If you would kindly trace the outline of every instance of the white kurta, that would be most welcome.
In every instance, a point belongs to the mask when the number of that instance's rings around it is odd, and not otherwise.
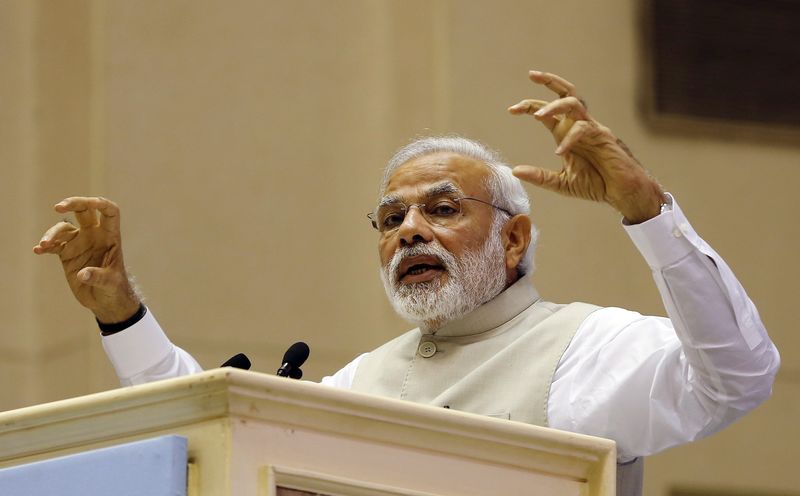
[[[780,360],[754,306],[724,260],[696,234],[674,201],[672,209],[646,222],[624,227],[650,267],[669,318],[650,317],[618,308],[604,308],[592,313],[579,327],[556,369],[548,402],[549,425],[554,428],[609,438],[617,441],[620,460],[649,455],[678,444],[689,442],[719,430],[768,399]],[[171,343],[149,311],[140,321],[124,331],[103,338],[104,347],[123,385],[137,384],[201,371],[201,367],[189,354]],[[362,355],[321,383],[349,389]]]

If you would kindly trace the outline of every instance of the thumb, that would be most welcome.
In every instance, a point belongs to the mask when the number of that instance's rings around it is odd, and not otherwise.
[[[558,173],[550,170],[535,166],[525,165],[518,165],[512,171],[513,175],[524,181],[543,188],[558,192],[560,188],[561,181]]]
[[[83,284],[95,287],[106,287],[114,284],[115,279],[109,269],[94,267],[87,267],[80,270],[77,274],[78,280]]]

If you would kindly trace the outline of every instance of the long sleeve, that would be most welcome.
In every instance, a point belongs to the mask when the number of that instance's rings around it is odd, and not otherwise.
[[[191,355],[170,341],[148,308],[143,318],[130,327],[115,334],[103,337],[103,346],[123,386],[129,386],[201,372],[202,368]],[[365,354],[359,356],[332,376],[323,377],[321,384],[347,389],[351,387],[353,377],[360,361]]]
[[[148,308],[144,317],[134,325],[118,333],[103,337],[103,346],[123,386],[133,385],[191,374],[203,370],[193,357],[180,348],[171,343]]]
[[[617,308],[607,308],[595,312],[582,324],[559,364],[552,386],[548,412],[551,427],[616,439],[621,459],[652,454],[675,445],[694,440],[722,429],[768,398],[780,360],[777,350],[769,338],[756,309],[726,263],[693,230],[674,200],[671,210],[639,225],[626,226],[626,230],[650,267],[669,318],[647,317]]]

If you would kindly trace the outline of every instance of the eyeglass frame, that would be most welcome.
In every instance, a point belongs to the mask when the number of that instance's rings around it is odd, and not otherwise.
[[[370,212],[366,214],[367,218],[371,221],[372,227],[382,234],[397,230],[401,226],[412,207],[418,207],[426,222],[436,225],[440,225],[433,222],[431,222],[424,210],[424,208],[428,203],[414,203],[407,205],[401,202],[396,203],[405,207],[405,212],[403,216],[403,220],[396,227],[382,232],[378,226],[377,212]],[[461,208],[461,200],[469,200],[476,201],[485,205],[490,206],[501,211],[511,217],[515,215],[506,209],[484,200],[478,198],[463,196],[465,197],[448,198],[448,199],[457,203],[460,209],[459,213],[463,213],[463,208]]]

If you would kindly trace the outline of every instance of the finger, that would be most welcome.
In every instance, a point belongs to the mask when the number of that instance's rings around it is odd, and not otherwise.
[[[33,252],[38,255],[45,254],[55,254],[60,255],[64,249],[67,245],[67,241],[55,241],[49,243],[45,245],[37,245],[33,247]]]
[[[97,225],[97,220],[96,211],[91,206],[90,202],[91,198],[85,197],[70,197],[56,204],[54,208],[57,212],[62,213],[73,212],[80,227],[92,227]]]
[[[74,212],[81,227],[91,227],[97,225],[98,221],[97,216],[97,211],[100,214],[99,225],[103,228],[109,231],[119,231],[119,208],[117,204],[112,201],[102,197],[70,197],[56,204],[55,208],[59,213]]]
[[[69,222],[65,221],[61,221],[56,224],[47,230],[42,237],[40,242],[49,242],[55,239],[65,240],[64,236],[69,233],[73,235],[79,233],[79,229]]]
[[[56,224],[46,231],[40,240],[38,245],[34,247],[34,252],[38,254],[47,253],[53,253],[56,251],[50,251],[54,248],[73,239],[78,234],[79,230],[73,225],[64,221]]]
[[[560,192],[562,183],[560,174],[551,170],[529,165],[517,165],[512,171],[513,175],[520,179],[540,187],[556,192]]]
[[[589,122],[585,121],[578,121],[572,125],[570,129],[561,141],[555,151],[556,155],[562,155],[571,151],[572,147],[584,136],[591,126]]]
[[[118,205],[112,201],[102,197],[92,198],[90,203],[100,214],[100,226],[107,231],[119,232],[120,226],[120,211]]]
[[[581,100],[573,96],[569,96],[551,102],[534,113],[535,117],[552,117],[558,115],[563,115],[574,120],[584,120],[590,118]]]
[[[508,108],[508,111],[514,115],[521,115],[526,114],[533,115],[536,119],[541,121],[549,130],[552,130],[558,122],[557,116],[540,116],[536,115],[536,112],[547,105],[548,101],[530,99],[526,99]]]
[[[549,89],[557,94],[562,98],[569,96],[575,96],[577,93],[574,85],[560,76],[554,74],[532,70],[529,73],[529,78],[534,82],[545,86]]]
[[[509,112],[515,115],[529,114],[533,114],[542,107],[546,106],[549,102],[544,100],[530,99],[525,99],[517,103],[508,108]]]
[[[35,245],[33,248],[33,252],[38,255],[47,254],[60,254],[65,247],[66,243],[51,243],[45,246],[41,245]]]

